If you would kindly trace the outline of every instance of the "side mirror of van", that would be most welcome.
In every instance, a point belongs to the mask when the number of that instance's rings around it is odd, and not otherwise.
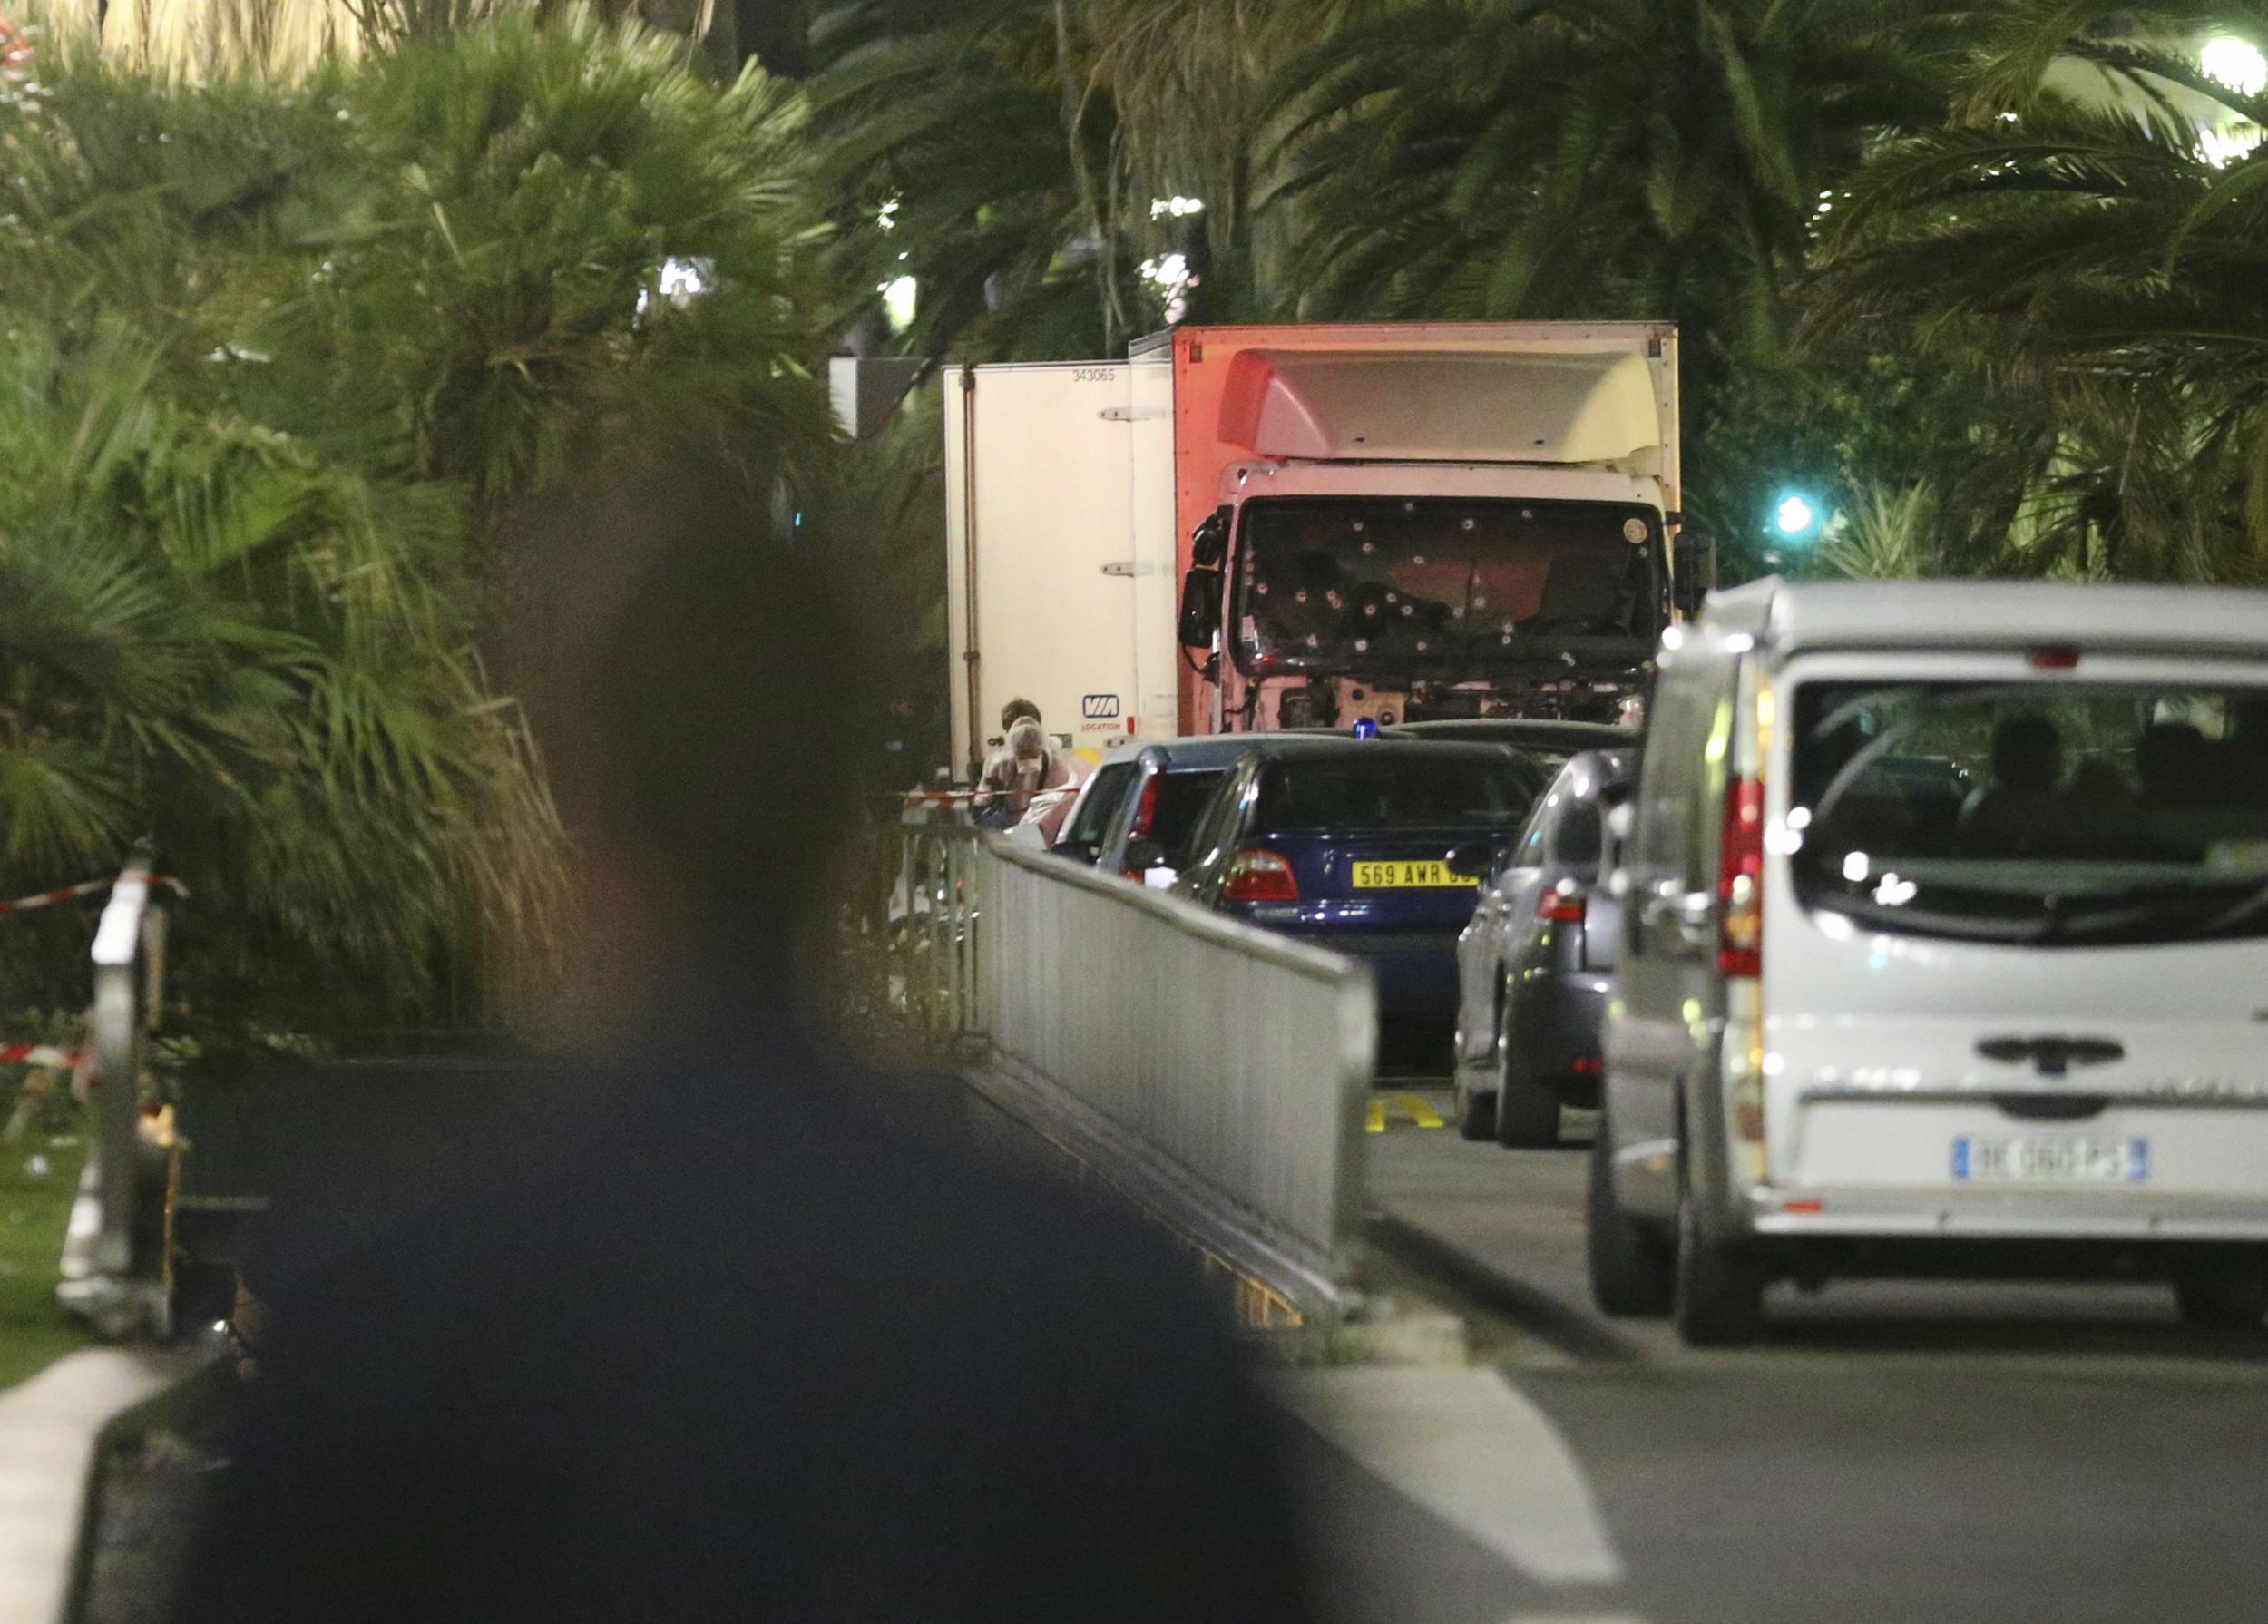
[[[1188,571],[1183,581],[1178,637],[1184,648],[1210,651],[1220,628],[1223,592],[1223,576],[1220,569],[1199,567]]]
[[[1199,523],[1192,533],[1192,562],[1197,567],[1217,570],[1227,559],[1235,509],[1231,505],[1223,504]]]
[[[1458,846],[1447,854],[1444,865],[1451,874],[1460,878],[1485,882],[1493,873],[1497,858],[1496,849],[1489,843],[1480,842]]]
[[[1717,543],[1715,537],[1697,532],[1680,532],[1673,542],[1672,602],[1679,614],[1689,619],[1699,612],[1704,598],[1717,585]]]

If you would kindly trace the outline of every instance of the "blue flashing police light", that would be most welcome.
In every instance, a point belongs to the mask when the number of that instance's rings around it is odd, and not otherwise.
[[[1382,731],[1379,725],[1374,719],[1363,718],[1354,722],[1352,731],[1354,738],[1360,739],[1376,739],[1382,737]]]

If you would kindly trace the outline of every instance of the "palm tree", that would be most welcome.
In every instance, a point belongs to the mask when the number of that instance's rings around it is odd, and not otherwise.
[[[833,18],[821,34],[826,69],[813,86],[816,127],[824,145],[822,187],[840,201],[841,261],[854,284],[875,287],[911,275],[921,289],[917,323],[905,339],[915,351],[939,356],[956,345],[982,355],[1070,356],[1105,352],[1131,330],[1137,291],[1127,248],[1115,107],[1092,80],[1082,38],[1053,0],[980,0],[951,23],[910,34],[897,30],[886,7],[855,7]]]
[[[1166,321],[1169,306],[1188,319],[1254,318],[1286,303],[1283,232],[1256,217],[1252,202],[1272,176],[1274,87],[1280,70],[1319,35],[1404,8],[1410,0],[975,0],[943,22],[909,29],[890,0],[839,9],[820,30],[828,66],[816,88],[832,188],[857,204],[844,216],[846,253],[863,284],[916,276],[924,309],[909,344],[934,355],[957,345],[981,353],[1042,356],[1112,353],[1132,334]],[[1160,212],[1171,199],[1200,206],[1191,213]],[[1178,259],[1187,269],[1178,287],[1165,268]]]
[[[1944,350],[1983,358],[2043,430],[2003,455],[1992,470],[2019,505],[2040,510],[2059,553],[2093,553],[2116,573],[2253,575],[2268,561],[2268,148],[2242,145],[2268,122],[2260,85],[2229,85],[2207,73],[2189,45],[2214,31],[2268,42],[2268,9],[2253,1],[2148,6],[2024,0],[2003,9],[1969,72],[1961,121],[1900,139],[1856,184],[1817,292],[1815,323],[1877,331],[1886,325],[1925,332]],[[2092,93],[2071,68],[2093,71]]]
[[[208,1021],[326,1032],[434,995],[499,931],[557,957],[562,836],[517,711],[479,655],[563,590],[527,506],[563,474],[690,440],[735,473],[762,528],[782,474],[807,478],[833,440],[825,391],[815,375],[825,305],[803,176],[799,104],[754,73],[720,93],[699,79],[677,43],[575,15],[545,25],[525,19],[327,69],[303,83],[158,81],[58,54],[40,69],[44,95],[0,108],[0,153],[12,184],[0,237],[0,879],[43,886],[60,870],[99,872],[145,834],[199,895],[198,951],[182,958]]]
[[[1782,347],[1784,287],[1803,267],[1821,209],[1879,131],[1929,122],[1942,110],[1931,76],[1942,44],[1916,3],[1853,7],[1822,0],[1530,0],[1501,5],[1434,4],[1333,38],[1286,71],[1286,94],[1302,113],[1288,133],[1300,149],[1275,204],[1298,207],[1304,222],[1295,276],[1312,313],[1485,318],[1637,315],[1681,318],[1731,353],[1769,357]]]
[[[269,981],[260,1013],[272,1022],[322,976],[334,1011],[389,1012],[415,998],[435,952],[482,922],[547,935],[557,900],[558,849],[544,796],[510,714],[483,690],[462,593],[426,565],[455,520],[448,505],[328,466],[288,435],[166,401],[155,349],[112,327],[74,355],[24,337],[0,353],[0,884],[23,891],[113,869],[135,840],[149,836],[201,900],[191,990],[257,972]],[[199,1011],[210,1023],[255,1018],[240,1007]]]

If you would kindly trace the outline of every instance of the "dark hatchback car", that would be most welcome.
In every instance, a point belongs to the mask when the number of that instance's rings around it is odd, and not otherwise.
[[[1481,874],[1510,846],[1544,785],[1542,771],[1519,757],[1491,747],[1365,740],[1257,750],[1228,773],[1207,803],[1190,842],[1190,863],[1176,889],[1201,905],[1363,961],[1373,968],[1382,1015],[1449,1021],[1457,1011],[1456,939],[1471,916]]]
[[[1482,886],[1476,910],[1458,945],[1461,995],[1456,1047],[1455,1087],[1461,1131],[1470,1140],[1494,1137],[1510,1148],[1544,1148],[1558,1143],[1561,1107],[1596,1107],[1602,1077],[1602,1036],[1620,933],[1621,903],[1605,889],[1607,812],[1628,793],[1637,772],[1637,751],[1628,748],[1575,756],[1545,791],[1527,825]]]

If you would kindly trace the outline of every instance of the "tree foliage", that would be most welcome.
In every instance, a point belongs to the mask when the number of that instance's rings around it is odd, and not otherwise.
[[[812,477],[833,436],[815,361],[825,312],[797,102],[753,71],[720,92],[700,80],[670,39],[583,15],[515,20],[328,67],[300,82],[191,84],[47,52],[36,89],[0,111],[0,152],[12,180],[0,262],[0,885],[33,889],[112,867],[144,836],[196,895],[180,965],[207,1027],[322,1032],[464,1013],[464,985],[484,966],[563,956],[564,841],[524,724],[482,654],[562,586],[520,510],[574,471],[688,438],[738,479],[763,529],[779,476]]]
[[[2258,579],[2268,563],[2268,150],[2230,132],[2268,125],[2268,97],[2211,79],[2185,44],[2218,31],[2268,43],[2268,10],[2253,0],[2155,7],[2019,0],[1981,25],[1961,83],[1963,117],[1893,141],[1860,176],[1814,294],[1815,324],[1920,335],[1937,355],[1971,357],[1997,380],[2019,431],[1986,437],[1957,479],[1988,500],[2012,567],[2037,561],[2153,578]],[[2054,62],[2088,70],[2075,89],[2041,74]]]

